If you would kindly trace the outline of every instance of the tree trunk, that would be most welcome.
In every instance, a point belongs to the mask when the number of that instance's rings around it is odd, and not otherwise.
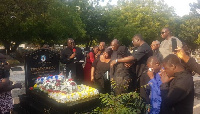
[[[21,42],[17,42],[13,45],[12,46],[11,42],[7,41],[4,41],[3,44],[7,52],[7,53],[5,54],[10,55],[10,53],[15,52],[20,43]]]

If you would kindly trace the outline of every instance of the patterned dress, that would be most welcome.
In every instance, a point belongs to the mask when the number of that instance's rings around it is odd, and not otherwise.
[[[3,114],[11,112],[9,111],[13,108],[13,104],[12,100],[13,102],[12,98],[11,91],[6,91],[8,92],[4,92],[0,93],[0,114]],[[10,71],[5,69],[4,68],[5,63],[6,65],[5,61],[1,61],[0,59],[0,83],[2,83],[2,80],[6,78],[9,78],[10,76]]]
[[[11,95],[11,91],[6,92],[0,93],[0,114],[3,114],[7,112],[11,112],[10,111],[13,107],[12,96]],[[2,79],[1,80],[2,82]]]

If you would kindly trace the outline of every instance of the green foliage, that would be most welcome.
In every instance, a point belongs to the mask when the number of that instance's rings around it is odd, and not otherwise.
[[[80,15],[77,11],[77,8],[69,6],[67,1],[59,0],[6,0],[2,0],[0,3],[0,13],[3,15],[0,15],[0,22],[1,26],[0,27],[1,33],[0,37],[1,41],[8,51],[9,52],[11,51],[10,46],[14,51],[20,43],[24,42],[28,42],[42,44],[46,43],[49,44],[53,44],[58,43],[64,39],[68,38],[69,37],[81,37],[85,35],[85,31],[84,27],[85,27],[81,20]],[[11,46],[11,42],[15,42],[15,45]]]
[[[197,40],[194,42],[199,45],[200,45],[200,34],[199,32]]]
[[[185,20],[183,22],[180,26],[181,31],[180,32],[178,36],[192,48],[193,50],[198,47],[199,41],[198,36],[199,38],[200,24],[200,17],[195,17],[191,15],[186,16],[184,18]]]
[[[200,16],[200,0],[198,0],[196,3],[190,4],[191,10],[190,14],[185,16],[182,18],[182,22],[180,26],[180,32],[178,36],[186,42],[193,50],[197,48],[200,44]]]
[[[118,4],[114,6],[107,4],[106,6],[102,6],[98,3],[102,0],[1,0],[0,5],[0,41],[5,46],[9,53],[15,50],[19,44],[25,42],[30,43],[41,44],[63,44],[66,39],[70,37],[75,39],[76,44],[83,44],[89,47],[101,41],[104,41],[108,44],[115,38],[119,39],[123,45],[130,45],[131,38],[136,34],[141,34],[146,42],[150,43],[154,40],[160,40],[160,30],[164,27],[170,27],[175,36],[179,37],[194,49],[199,45],[199,20],[200,0],[195,3],[191,4],[191,14],[182,18],[177,16],[174,11],[173,7],[168,7],[164,1],[165,0],[118,0]]]
[[[126,0],[128,1],[119,2],[119,5],[111,9],[109,14],[108,15],[109,32],[109,37],[114,38],[114,37],[120,40],[121,40],[122,43],[127,45],[130,44],[131,38],[136,34],[142,34],[142,37],[143,35],[146,42],[150,43],[155,39],[159,39],[161,29],[166,26],[169,26],[173,28],[176,28],[175,20],[176,14],[175,16],[173,8],[170,8],[165,4],[161,1],[157,2],[153,0]]]
[[[97,107],[97,108],[93,110],[93,113],[111,114],[139,114],[147,112],[147,110],[149,107],[149,105],[146,105],[139,96],[139,94],[135,92],[131,92],[129,93],[124,93],[120,95],[114,96],[115,95],[104,94],[100,94],[101,103],[101,107]]]

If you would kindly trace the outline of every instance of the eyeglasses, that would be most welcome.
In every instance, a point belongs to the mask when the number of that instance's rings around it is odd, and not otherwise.
[[[164,34],[166,32],[161,32],[161,34]]]

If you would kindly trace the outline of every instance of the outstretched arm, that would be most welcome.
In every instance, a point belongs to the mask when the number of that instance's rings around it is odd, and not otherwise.
[[[195,59],[188,56],[183,49],[179,48],[178,50],[177,48],[177,53],[176,53],[178,57],[184,61],[188,66],[191,70],[199,74],[200,74],[200,64],[197,63]]]
[[[120,63],[125,63],[132,62],[135,58],[133,56],[129,56],[127,57],[123,57],[125,58],[118,59],[111,61],[110,67],[111,66],[112,67],[114,65],[119,62]]]

